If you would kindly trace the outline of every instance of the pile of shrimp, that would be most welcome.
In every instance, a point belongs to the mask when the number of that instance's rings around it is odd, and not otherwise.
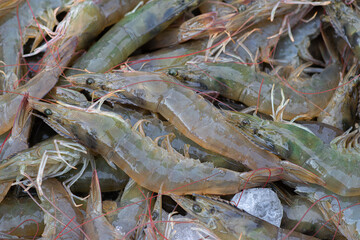
[[[318,1],[314,0],[97,0],[5,0],[0,6],[0,239],[263,239],[360,239],[360,120],[359,94],[360,24],[360,2],[341,0]],[[239,207],[244,192],[268,187],[282,207],[283,214],[277,225],[260,214]],[[268,207],[264,197],[258,206]],[[235,202],[230,200],[235,196],[240,196]]]

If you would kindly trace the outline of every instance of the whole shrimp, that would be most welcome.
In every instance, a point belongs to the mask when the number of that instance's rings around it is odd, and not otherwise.
[[[72,1],[70,0],[30,0],[28,1],[22,1],[18,7],[19,21],[17,15],[17,9],[14,9],[0,19],[0,62],[6,66],[0,66],[0,90],[9,91],[14,90],[14,85],[17,85],[20,73],[19,65],[22,54],[22,46],[26,43],[27,39],[33,35],[25,30],[25,28],[32,24],[36,24],[35,19],[42,17],[55,16],[54,12],[57,7],[61,9],[69,7]],[[56,19],[47,19],[47,21],[56,22]],[[42,35],[40,35],[40,42],[42,39]],[[39,31],[37,28],[37,35]],[[4,94],[1,91],[0,94]],[[29,4],[31,8],[30,10]]]
[[[187,158],[176,152],[169,152],[163,148],[157,146],[153,140],[143,136],[138,132],[132,129],[129,123],[116,114],[93,109],[84,109],[63,104],[50,104],[36,101],[32,101],[33,108],[43,113],[46,113],[47,118],[43,118],[48,124],[60,133],[69,137],[76,139],[87,147],[100,154],[109,162],[115,163],[119,167],[136,182],[143,187],[155,192],[161,189],[165,192],[171,191],[180,194],[196,193],[219,194],[229,194],[238,192],[244,185],[250,175],[253,174],[253,178],[248,182],[247,187],[256,186],[268,180],[269,171],[265,169],[254,172],[250,172],[240,173],[225,169],[219,168],[215,168],[210,164],[203,164],[196,160]],[[278,179],[278,175],[282,172],[280,169],[270,169],[271,173],[271,180]]]
[[[264,148],[276,154],[281,157],[301,166],[317,175],[321,177],[325,183],[323,187],[337,194],[344,196],[360,196],[360,173],[357,167],[360,160],[359,155],[359,145],[357,142],[360,135],[359,129],[352,133],[345,134],[338,137],[333,140],[330,145],[326,144],[309,130],[299,125],[277,122],[268,120],[264,120],[258,117],[242,113],[230,113],[229,120],[238,126],[239,130],[252,141]],[[348,143],[354,143],[354,146],[343,146]]]
[[[210,229],[221,239],[231,239],[235,240],[243,238],[251,240],[265,239],[274,240],[283,239],[288,234],[289,230],[282,229],[249,214],[224,201],[219,201],[200,195],[196,195],[196,201],[185,197],[172,194],[171,197],[184,209],[191,215],[200,221],[205,227]],[[296,232],[292,232],[290,239],[307,240],[318,238],[307,236]]]
[[[199,0],[156,0],[148,3],[143,6],[134,13],[127,16],[116,24],[100,39],[91,47],[87,53],[82,56],[74,63],[73,68],[85,69],[94,72],[104,72],[122,62],[134,51],[164,29],[184,11],[190,7],[196,6]],[[74,70],[67,73],[71,75],[78,71]]]
[[[59,50],[60,54],[60,61],[57,65],[57,60],[53,58],[48,62],[46,67],[39,73],[23,86],[19,87],[15,90],[13,92],[0,95],[0,111],[2,115],[0,119],[0,135],[11,129],[18,110],[22,100],[25,93],[29,93],[29,97],[41,98],[44,96],[53,88],[57,81],[59,76],[62,72],[62,67],[66,66],[70,60],[75,49],[77,43],[76,39],[72,38],[67,41],[63,45]]]
[[[167,72],[171,75],[176,77],[181,80],[187,80],[197,82],[201,84],[210,90],[218,91],[222,95],[230,99],[242,102],[249,106],[257,106],[258,101],[258,111],[267,114],[272,114],[272,101],[276,105],[280,105],[282,100],[281,88],[283,91],[286,99],[290,99],[283,113],[283,119],[290,120],[301,115],[302,118],[310,119],[319,115],[322,109],[326,107],[333,95],[333,91],[325,91],[337,87],[340,79],[340,66],[336,63],[331,64],[324,69],[320,74],[315,74],[310,78],[299,77],[301,71],[306,65],[300,66],[298,70],[293,72],[286,80],[274,75],[270,75],[263,72],[258,72],[251,67],[234,63],[201,63],[196,65],[187,65],[187,67],[171,69]],[[275,95],[271,94],[272,87],[275,83]],[[303,95],[302,92],[309,93],[320,92],[317,94],[309,94]]]
[[[93,74],[82,74],[70,76],[68,80],[76,86],[106,91],[114,91],[118,89],[122,89],[120,99],[127,103],[133,104],[137,106],[160,114],[176,127],[181,133],[202,147],[209,150],[240,162],[251,169],[280,167],[284,169],[284,176],[290,180],[295,181],[301,180],[321,184],[321,180],[304,169],[285,161],[281,161],[273,155],[255,146],[242,135],[233,125],[228,123],[226,119],[221,112],[199,95],[195,94],[191,89],[180,86],[176,79],[172,78],[161,73],[131,72],[125,73]]]

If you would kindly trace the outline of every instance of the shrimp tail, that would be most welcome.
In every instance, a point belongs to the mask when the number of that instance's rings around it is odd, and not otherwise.
[[[277,181],[282,179],[283,169],[281,168],[261,168],[256,170],[242,173],[241,176],[244,179],[246,179],[246,184],[250,184],[248,187],[252,187],[251,184],[249,183],[255,183],[258,187],[259,183],[263,183],[267,184],[269,182]]]
[[[307,183],[313,183],[319,185],[324,186],[327,184],[320,177],[300,166],[295,164],[288,161],[281,161],[280,164],[282,167],[285,173],[287,173],[290,178],[295,181]]]

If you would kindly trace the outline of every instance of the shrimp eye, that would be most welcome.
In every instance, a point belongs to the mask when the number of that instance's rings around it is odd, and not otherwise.
[[[259,131],[257,128],[254,128],[253,130],[253,134],[258,135]]]
[[[202,209],[198,204],[194,204],[193,207],[192,206],[194,212],[199,213],[203,210]]]
[[[92,78],[88,78],[87,77],[86,82],[87,85],[91,85],[91,84],[95,83],[95,80]]]
[[[214,207],[213,206],[210,210],[210,214],[214,214],[216,211]]]
[[[153,220],[157,219],[157,218],[159,215],[157,211],[154,211],[152,215],[152,219],[155,219]]]
[[[52,110],[50,109],[45,109],[44,112],[44,114],[48,116],[51,115],[52,115]]]
[[[245,119],[241,121],[241,123],[244,127],[245,126],[250,124],[250,121],[247,119]]]
[[[178,75],[178,71],[174,69],[170,69],[168,72],[169,75],[173,76],[177,76]]]

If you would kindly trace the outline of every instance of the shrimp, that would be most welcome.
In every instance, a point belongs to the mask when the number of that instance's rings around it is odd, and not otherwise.
[[[223,201],[222,202],[200,195],[196,195],[196,200],[192,200],[188,198],[172,194],[171,197],[183,208],[191,215],[199,220],[206,227],[212,230],[214,234],[218,236],[221,239],[232,239],[236,240],[244,238],[247,239],[283,239],[289,231],[284,229],[279,228],[265,221],[251,215]],[[297,239],[302,240],[309,239],[318,239],[295,232],[291,234],[291,239]]]
[[[190,7],[196,6],[199,0],[156,0],[148,3],[139,9],[134,13],[127,16],[120,21],[115,25],[100,39],[91,47],[87,53],[83,55],[74,63],[73,68],[86,69],[87,71],[98,72],[104,72],[122,62],[134,51],[139,47],[144,44],[164,29],[184,11]],[[67,75],[72,75],[79,72],[76,70],[72,70],[67,73]]]
[[[52,59],[44,69],[29,81],[29,82],[13,91],[13,92],[0,95],[0,112],[2,113],[2,117],[0,119],[0,135],[7,131],[11,129],[18,109],[25,93],[29,93],[29,97],[41,98],[46,95],[48,91],[49,91],[53,88],[57,81],[59,76],[62,72],[61,67],[65,67],[70,60],[75,49],[77,40],[73,38],[64,43],[64,45],[59,49],[61,62],[60,60],[58,67],[55,60],[57,59]]]
[[[66,0],[29,0],[27,1],[23,1],[18,7],[19,18],[20,22],[18,22],[17,13],[16,9],[14,9],[5,16],[0,19],[0,60],[5,66],[0,66],[0,90],[12,91],[17,84],[17,80],[19,79],[20,71],[19,67],[20,59],[22,53],[21,46],[25,44],[28,37],[29,37],[29,33],[25,31],[25,27],[35,23],[35,18],[50,16],[55,16],[54,12],[55,8],[67,8],[72,1]],[[56,19],[49,19],[46,21],[56,22]],[[50,11],[53,14],[49,14]],[[23,33],[22,37],[20,33]],[[22,39],[25,42],[21,42]],[[29,7],[30,4],[31,10]]]
[[[181,66],[185,65],[185,63],[201,53],[196,54],[192,55],[187,55],[189,54],[197,52],[200,49],[204,49],[206,46],[206,41],[202,41],[194,41],[187,43],[177,45],[162,49],[146,54],[135,56],[130,58],[130,65],[132,69],[140,71],[145,71],[150,72],[168,68],[173,67]],[[179,56],[178,59],[174,57]],[[186,55],[184,58],[183,55]]]
[[[341,1],[331,1],[333,2],[325,7],[326,12],[329,20],[334,28],[336,33],[344,39],[351,48],[355,56],[359,59],[360,57],[360,19],[358,13],[349,6]]]
[[[72,178],[65,181],[66,187],[69,193],[71,193],[69,189],[73,182],[81,176],[87,165],[92,159],[90,155],[85,155],[86,151],[85,147],[79,144],[61,137],[55,136],[28,149],[24,150],[9,158],[2,161],[0,165],[0,183],[16,181],[15,184],[19,184],[24,177],[25,176],[33,177],[38,176],[36,181],[39,188],[39,192],[41,193],[41,184],[43,177],[54,177],[59,176],[72,169],[79,163],[83,164],[81,171]],[[72,193],[71,196],[76,197]]]
[[[105,28],[116,23],[128,12],[135,7],[141,0],[134,0],[130,1],[126,0],[114,0],[96,1],[88,0],[75,3],[70,9],[65,18],[61,21],[52,37],[52,40],[40,47],[32,53],[26,56],[30,56],[45,48],[50,44],[55,43],[56,45],[60,45],[67,40],[73,37],[77,37],[78,41],[77,49],[82,49],[87,48],[89,44],[93,41],[95,37],[101,33]]]
[[[102,200],[99,180],[97,176],[96,170],[94,170],[93,175],[90,192],[90,196],[88,200],[84,228],[86,235],[91,236],[91,239],[119,239],[122,237],[109,222],[105,216],[103,216],[102,209]]]
[[[283,119],[290,120],[301,115],[302,118],[309,119],[313,118],[319,115],[322,109],[326,107],[333,95],[333,91],[326,91],[328,90],[337,87],[340,79],[340,66],[336,63],[331,64],[324,69],[320,74],[315,74],[310,78],[299,77],[299,71],[295,71],[288,77],[286,81],[281,79],[277,76],[255,71],[254,69],[248,66],[235,63],[200,63],[195,66],[191,65],[181,68],[177,68],[168,70],[169,74],[183,80],[188,80],[197,82],[204,85],[207,89],[217,91],[222,95],[227,98],[242,102],[249,106],[256,106],[259,98],[258,111],[267,114],[272,114],[272,95],[275,105],[280,105],[282,99],[281,88],[283,91],[286,99],[290,99],[288,104],[283,113]],[[303,95],[302,92],[318,92],[318,94],[311,94]],[[271,95],[271,89],[275,83],[275,94]],[[301,92],[301,93],[295,92],[294,89]],[[303,69],[302,66],[298,69]]]
[[[19,112],[15,119],[14,125],[12,129],[10,138],[4,143],[0,153],[0,160],[8,158],[8,156],[12,155],[18,152],[28,148],[28,139],[30,134],[31,126],[31,118],[30,116],[31,112],[31,108],[29,108],[27,100],[28,96],[26,94],[22,100],[19,107]]]
[[[281,161],[272,154],[259,148],[246,139],[233,125],[228,123],[226,119],[221,112],[208,102],[191,90],[182,86],[179,86],[177,80],[160,73],[130,72],[126,73],[92,74],[81,74],[69,77],[68,80],[76,86],[80,86],[107,91],[114,91],[118,89],[122,89],[120,98],[126,102],[160,114],[177,128],[184,135],[202,147],[221,155],[242,163],[247,167],[253,170],[261,168],[284,168],[284,177],[292,181],[306,181],[314,183],[322,183],[318,177],[295,165],[285,161]]]
[[[169,152],[162,148],[157,146],[152,139],[143,136],[138,132],[132,129],[128,122],[124,120],[116,114],[93,109],[84,109],[64,104],[50,104],[36,101],[32,101],[33,108],[43,113],[46,112],[47,118],[43,117],[46,122],[58,131],[69,137],[76,139],[92,150],[102,155],[107,161],[115,164],[119,167],[137,183],[143,187],[155,192],[158,192],[160,188],[165,192],[174,192],[180,194],[197,193],[220,194],[226,194],[235,193],[242,189],[248,178],[253,174],[253,178],[251,178],[246,187],[256,186],[268,180],[270,170],[271,172],[271,180],[277,179],[282,170],[277,168],[268,170],[264,169],[256,172],[250,172],[240,173],[225,169],[215,168],[210,164],[203,164],[196,160],[187,158],[176,152]]]
[[[351,134],[342,135],[334,139],[330,145],[326,144],[309,130],[296,124],[292,124],[263,120],[258,117],[241,113],[230,113],[229,120],[238,126],[239,130],[252,141],[264,148],[276,154],[281,157],[301,166],[319,176],[326,183],[323,187],[337,194],[344,196],[360,196],[360,173],[356,167],[359,161],[358,147],[357,139],[360,135],[359,130],[357,130]],[[354,146],[350,147],[342,145],[354,141]]]
[[[354,125],[356,112],[358,101],[358,94],[357,87],[360,79],[356,76],[357,64],[356,62],[349,70],[345,77],[340,80],[339,85],[329,103],[322,113],[321,112],[317,119],[320,122],[326,123],[333,126],[345,131]],[[348,82],[355,77],[352,82]]]

